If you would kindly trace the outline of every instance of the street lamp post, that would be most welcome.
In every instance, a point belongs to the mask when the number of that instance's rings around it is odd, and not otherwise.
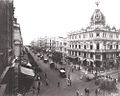
[[[107,63],[106,52],[106,45],[104,41],[104,45],[105,53],[105,60],[106,58],[105,63],[105,67],[107,67]],[[106,96],[106,91],[104,89],[104,96]],[[104,68],[105,70],[105,74],[106,72],[106,68]],[[105,84],[105,86],[106,86],[106,85]]]
[[[15,83],[14,81],[15,87],[15,93],[14,91],[15,96],[17,96],[19,89],[19,66],[21,63],[21,46],[22,42],[20,40],[19,43],[20,41],[19,46],[20,44],[19,49],[19,58],[15,58],[15,65],[16,63],[15,67],[14,71],[15,75]],[[16,62],[16,61],[17,61],[18,62]]]
[[[67,69],[67,78],[70,79],[70,67],[69,63],[70,63],[67,59],[67,67],[66,65]]]
[[[19,86],[20,83],[19,78],[19,73],[21,62],[21,54],[22,56],[21,51],[22,47],[21,49],[22,45],[22,41],[20,41],[20,53],[19,58],[20,56],[19,60],[19,64],[17,66],[17,76],[18,74],[17,78],[16,83],[17,81],[17,92],[16,90],[17,94],[19,91],[20,86],[19,88],[20,84]]]
[[[106,45],[104,41],[104,45],[105,53],[105,67],[106,67],[107,60],[106,57]],[[104,68],[105,69],[106,71],[106,68]]]

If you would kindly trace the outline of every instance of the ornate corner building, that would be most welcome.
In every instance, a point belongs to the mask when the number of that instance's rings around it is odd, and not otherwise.
[[[120,50],[120,30],[119,30],[114,27],[110,28],[110,26],[106,25],[105,17],[103,13],[97,8],[92,15],[90,21],[90,25],[86,28],[79,31],[72,32],[68,34],[68,55],[72,57],[78,57],[81,62],[84,63],[82,62],[86,61],[88,65],[93,64],[95,65],[96,63],[99,67],[108,66],[106,65],[113,67],[117,62],[118,56],[119,58]]]

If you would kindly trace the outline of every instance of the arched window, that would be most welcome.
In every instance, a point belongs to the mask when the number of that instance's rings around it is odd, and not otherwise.
[[[86,49],[86,45],[84,45],[84,49]]]
[[[116,45],[116,49],[118,49],[118,45]]]
[[[110,49],[112,49],[112,45],[110,45]]]
[[[98,42],[96,45],[96,49],[99,50],[100,48],[98,47],[100,47]]]
[[[90,45],[90,49],[92,50],[93,49],[93,45]]]
[[[79,45],[79,49],[81,49],[81,45]]]
[[[75,48],[77,48],[77,45],[75,45]]]

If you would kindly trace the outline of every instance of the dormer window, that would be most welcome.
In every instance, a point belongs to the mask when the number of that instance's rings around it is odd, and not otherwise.
[[[91,25],[102,25],[100,24],[105,25],[105,18],[103,14],[100,10],[101,9],[96,9],[91,18]]]

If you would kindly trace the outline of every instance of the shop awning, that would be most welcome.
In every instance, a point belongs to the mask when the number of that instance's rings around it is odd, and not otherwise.
[[[26,74],[24,75],[35,76],[35,74],[33,70],[32,69],[21,66],[20,69],[21,73]]]

